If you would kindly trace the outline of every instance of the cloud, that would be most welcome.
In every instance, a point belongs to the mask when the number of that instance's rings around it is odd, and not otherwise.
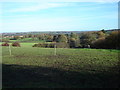
[[[68,6],[69,4],[68,3],[39,3],[40,4],[34,5],[35,6],[21,7],[21,8],[12,9],[12,10],[10,10],[9,12],[31,12],[31,11],[39,11],[39,10],[48,9],[48,8],[55,8],[55,7],[64,7],[64,6]],[[71,4],[70,4],[71,5]]]

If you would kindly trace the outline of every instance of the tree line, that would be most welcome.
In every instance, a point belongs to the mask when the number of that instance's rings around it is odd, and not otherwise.
[[[41,40],[45,42],[41,43],[39,43],[32,46],[35,47],[45,47],[54,48],[54,46],[55,44],[57,48],[91,48],[106,49],[120,49],[120,32],[119,30],[111,31],[106,31],[103,29],[104,30],[97,31],[93,31],[89,32],[91,31],[80,33],[76,33],[72,32],[69,34],[42,34],[34,35],[30,34],[22,36],[23,37],[15,36],[9,40],[15,40],[19,39],[32,38],[34,40]]]
[[[120,49],[120,31],[118,30],[119,31],[114,31],[108,32],[104,30],[102,30],[100,31],[87,32],[76,34],[78,33],[73,33],[73,32],[70,34],[66,34],[50,35],[48,34],[44,35],[40,35],[38,38],[41,40],[45,40],[45,42],[54,42],[50,44],[52,45],[45,43],[44,42],[43,48],[45,44],[45,47],[50,47],[48,46],[53,47],[55,43],[59,49],[60,47],[63,48],[90,48],[105,49]],[[40,45],[39,43],[38,47]]]

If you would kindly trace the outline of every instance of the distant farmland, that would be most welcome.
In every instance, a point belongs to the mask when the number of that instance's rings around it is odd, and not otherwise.
[[[99,87],[110,87],[118,87],[119,85],[119,68],[118,64],[119,62],[118,58],[118,54],[120,54],[120,50],[114,50],[108,49],[110,50],[104,49],[67,49],[57,48],[57,55],[54,55],[54,48],[44,48],[32,47],[33,43],[21,43],[21,47],[15,48],[16,47],[11,47],[12,51],[12,56],[9,55],[9,52],[8,47],[2,47],[2,53],[3,73],[3,88],[7,88],[11,87],[14,88],[45,88],[87,88],[94,87],[92,88]]]

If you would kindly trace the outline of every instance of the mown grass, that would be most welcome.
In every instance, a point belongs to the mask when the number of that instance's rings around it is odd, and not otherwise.
[[[40,40],[37,38],[32,39],[34,38],[25,38],[23,39],[11,40],[8,41],[13,42],[19,42],[23,43],[21,42],[26,43],[35,43],[42,42],[46,42],[44,40]]]
[[[20,87],[25,88],[35,88],[33,87],[40,88],[89,88],[93,87],[94,88],[99,87],[97,88],[108,87],[118,87],[119,85],[119,68],[118,64],[119,62],[118,55],[120,52],[119,50],[115,50],[97,49],[63,49],[57,48],[57,55],[54,55],[54,48],[44,48],[32,47],[33,43],[21,43],[21,47],[15,48],[16,47],[11,47],[12,51],[12,56],[10,56],[8,51],[8,47],[3,47],[2,49],[2,53],[3,73],[3,88],[11,87],[14,88]]]

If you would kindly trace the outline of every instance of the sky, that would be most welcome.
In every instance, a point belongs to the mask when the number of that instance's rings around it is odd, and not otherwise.
[[[61,1],[57,2],[54,0],[51,1],[53,2],[43,2],[35,1],[24,2],[23,0],[18,2],[13,1],[9,2],[6,0],[0,2],[0,30],[1,28],[0,32],[20,32],[39,31],[81,31],[92,30],[113,29],[117,29],[118,27],[118,1],[116,0],[86,0],[83,2],[84,1],[75,0],[74,2],[70,0],[66,0],[68,1],[66,2]]]

